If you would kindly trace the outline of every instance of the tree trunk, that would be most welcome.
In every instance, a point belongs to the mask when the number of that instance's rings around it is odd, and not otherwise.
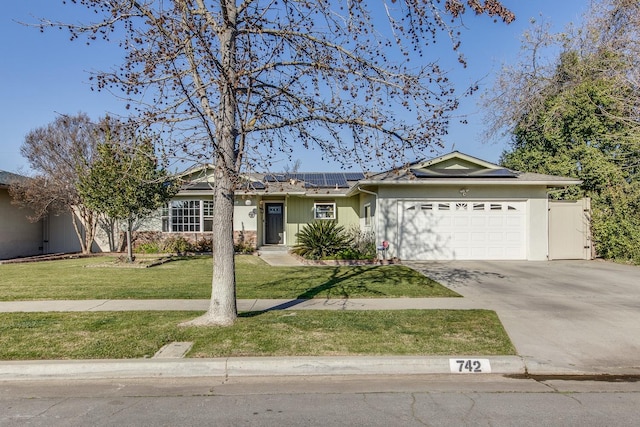
[[[226,325],[232,325],[237,317],[235,270],[233,231],[234,194],[233,177],[229,175],[223,166],[216,166],[214,190],[214,216],[215,220],[213,226],[213,266],[212,293],[208,311],[203,315],[195,319],[181,324],[183,326]]]
[[[94,213],[86,207],[79,205],[69,211],[71,215],[72,223],[80,244],[82,253],[87,254],[91,253],[96,231],[97,223],[96,217]]]
[[[215,161],[213,209],[214,218],[213,231],[213,263],[212,293],[209,309],[203,316],[181,324],[185,326],[196,325],[232,325],[237,317],[235,269],[233,230],[234,194],[238,176],[238,167],[236,147],[238,134],[237,113],[237,93],[238,87],[236,65],[237,10],[234,1],[222,1],[224,24],[219,36],[220,42],[221,64],[224,70],[225,79],[220,85],[220,103],[214,117],[216,131],[214,145],[218,146],[215,152]],[[206,96],[202,96],[203,108],[212,115]],[[196,76],[198,91],[204,91],[204,87]]]
[[[127,242],[127,260],[129,263],[133,263],[132,241],[131,237],[132,233],[132,225],[133,221],[129,218],[128,220],[127,218],[127,236],[126,234]]]

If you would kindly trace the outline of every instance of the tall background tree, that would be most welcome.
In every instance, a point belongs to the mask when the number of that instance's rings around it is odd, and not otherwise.
[[[152,0],[77,0],[71,6],[83,5],[95,12],[95,21],[84,24],[41,21],[42,28],[67,28],[74,39],[82,37],[90,43],[97,38],[117,39],[124,50],[124,63],[117,71],[96,74],[97,88],[122,91],[145,123],[163,127],[165,141],[173,141],[172,155],[215,164],[213,250],[214,262],[211,303],[207,313],[190,324],[232,324],[237,316],[232,225],[234,196],[243,168],[268,168],[275,152],[289,153],[297,146],[320,149],[323,156],[345,162],[387,161],[395,166],[405,161],[405,154],[431,148],[446,133],[451,113],[458,106],[458,96],[439,63],[428,59],[430,46],[441,36],[449,37],[453,51],[460,47],[456,28],[462,15],[468,12],[510,22],[515,16],[497,0],[444,0],[375,2],[355,1],[255,0],[233,1],[176,0],[163,2]]]
[[[175,194],[175,187],[171,182],[167,173],[159,163],[155,151],[154,137],[137,131],[114,119],[106,117],[96,127],[96,131],[100,136],[93,162],[80,168],[84,173],[80,175],[77,190],[81,200],[84,205],[106,216],[106,219],[124,222],[126,226],[127,258],[130,263],[133,259],[131,236],[135,223],[159,208]]]
[[[28,133],[21,148],[21,153],[28,161],[35,174],[32,179],[17,183],[11,187],[12,198],[16,204],[30,207],[34,213],[29,220],[36,221],[53,214],[68,213],[79,241],[82,253],[90,253],[95,236],[97,220],[97,214],[81,202],[77,189],[79,176],[85,174],[94,156],[97,142],[94,125],[86,114],[80,113],[74,116],[61,115],[48,125],[34,130]]]
[[[626,0],[609,0],[594,4],[582,26],[561,34],[549,34],[544,25],[538,25],[524,36],[523,62],[503,69],[485,103],[485,108],[490,114],[490,134],[505,132],[511,135],[510,149],[504,152],[501,161],[506,166],[514,169],[576,177],[583,181],[581,187],[553,193],[555,197],[577,198],[587,196],[593,199],[592,232],[598,254],[608,258],[640,262],[640,173],[640,94],[638,90],[640,47],[640,2]]]

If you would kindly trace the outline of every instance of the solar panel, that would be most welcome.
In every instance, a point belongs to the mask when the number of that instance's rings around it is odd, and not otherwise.
[[[248,187],[249,187],[255,190],[262,190],[266,188],[264,184],[261,182],[255,181],[250,183],[249,183]]]
[[[510,178],[518,176],[509,170],[501,168],[502,169],[483,169],[479,170],[459,169],[427,169],[425,170],[411,169],[411,172],[418,178]]]
[[[325,182],[328,187],[342,187],[340,188],[348,187],[347,181],[344,173],[326,173],[325,176]]]
[[[356,181],[364,179],[364,174],[359,172],[348,172],[344,174],[347,181]]]
[[[284,182],[288,180],[287,176],[284,174],[269,174],[265,176],[265,181],[270,182]]]
[[[313,185],[313,186],[324,187],[326,186],[324,174],[322,173],[305,173],[304,176],[303,180],[307,183]]]

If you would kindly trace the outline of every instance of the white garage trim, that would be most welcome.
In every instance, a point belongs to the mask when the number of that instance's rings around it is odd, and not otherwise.
[[[473,200],[401,200],[397,201],[398,217],[398,250],[401,259],[414,260],[523,260],[527,258],[527,201]]]

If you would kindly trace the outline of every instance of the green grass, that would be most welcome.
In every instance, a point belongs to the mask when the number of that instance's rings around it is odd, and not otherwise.
[[[0,300],[87,299],[209,299],[211,293],[212,257],[197,257],[181,259],[150,268],[138,268],[117,266],[113,257],[92,257],[86,258],[30,263],[0,265]],[[255,256],[236,256],[237,297],[241,299],[266,298],[288,299],[303,298],[346,298],[405,297],[455,297],[459,295],[409,268],[396,265],[385,266],[329,267],[271,267]]]
[[[81,313],[0,313],[0,360],[135,358],[150,357],[165,344],[175,341],[195,342],[189,357],[341,355],[507,355],[516,353],[496,314],[485,310],[414,310],[392,311],[279,311],[242,313],[235,325],[228,327],[177,327],[178,323],[196,317],[200,312],[105,312]]]

